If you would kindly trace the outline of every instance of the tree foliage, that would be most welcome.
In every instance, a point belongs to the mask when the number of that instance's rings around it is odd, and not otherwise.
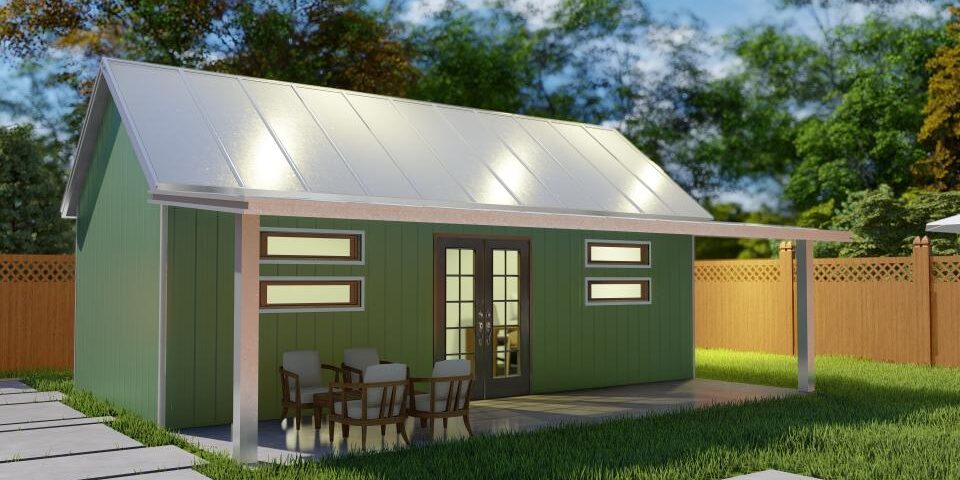
[[[63,253],[73,251],[72,224],[60,218],[59,206],[64,187],[61,170],[55,162],[50,161],[41,142],[35,135],[30,125],[8,128],[0,126],[0,253]]]
[[[928,99],[923,109],[924,119],[917,138],[930,149],[930,154],[916,162],[912,167],[918,185],[935,190],[960,190],[960,7],[951,7],[953,19],[947,27],[950,44],[939,47],[935,56],[928,61],[927,66],[932,74],[928,87]]]

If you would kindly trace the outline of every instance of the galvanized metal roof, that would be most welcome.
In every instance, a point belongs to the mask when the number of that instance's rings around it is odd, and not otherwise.
[[[960,234],[960,214],[949,217],[928,223],[927,222],[926,229],[927,231],[937,233],[955,233]]]
[[[614,129],[311,86],[110,59],[103,60],[64,200],[63,215],[75,217],[77,201],[92,157],[99,121],[109,95],[115,102],[152,192],[177,192],[235,199],[276,198],[531,212],[543,212],[712,221],[710,214],[685,192],[666,173]]]

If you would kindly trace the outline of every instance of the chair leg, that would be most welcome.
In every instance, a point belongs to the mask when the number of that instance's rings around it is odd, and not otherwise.
[[[409,439],[407,435],[405,426],[405,422],[399,422],[397,425],[397,429],[398,429],[402,438],[405,442],[405,443],[409,445],[410,443]]]
[[[288,418],[288,408],[287,406],[283,406],[282,409],[281,419],[285,419]]]
[[[432,441],[434,434],[435,420],[434,418],[430,418],[429,421],[429,434]]]
[[[448,418],[446,417],[445,416],[442,420],[443,425],[444,429],[447,429],[448,425]]]
[[[419,420],[420,426],[421,428],[425,428],[427,425],[427,418],[425,417],[421,417]]]
[[[295,410],[296,416],[295,421],[296,429],[299,430],[301,429],[301,427],[302,407],[298,405]]]
[[[472,428],[470,422],[469,418],[469,414],[464,414],[463,419],[465,427],[467,431],[470,436],[473,436]]]
[[[368,426],[365,425],[361,426],[361,435],[362,445],[365,449],[366,441],[367,427]]]
[[[341,427],[343,437],[346,438],[349,436],[349,424],[348,426],[345,422]]]
[[[319,430],[321,424],[323,407],[321,406],[314,406],[314,429]]]
[[[329,440],[331,444],[333,443],[335,424],[335,423],[332,418],[328,418],[328,428]]]
[[[384,424],[380,426],[381,432],[381,436],[385,436],[386,434],[386,424]]]

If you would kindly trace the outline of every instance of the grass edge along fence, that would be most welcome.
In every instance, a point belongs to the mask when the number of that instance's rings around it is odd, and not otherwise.
[[[818,355],[843,355],[885,361],[960,367],[960,256],[930,256],[928,239],[915,238],[912,255],[905,257],[840,258],[814,259],[815,331],[816,339],[815,350]],[[788,354],[796,354],[796,276],[791,244],[785,242],[780,245],[779,259],[766,260],[703,260],[695,262],[695,318],[697,347]]]

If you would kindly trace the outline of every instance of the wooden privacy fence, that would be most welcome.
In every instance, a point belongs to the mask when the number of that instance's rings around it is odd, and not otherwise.
[[[937,257],[929,255],[929,241],[917,238],[910,257],[814,259],[814,281],[816,354],[849,355],[878,360],[960,367],[960,256]],[[796,354],[795,268],[791,244],[785,243],[780,246],[779,260],[696,261],[695,266],[695,295],[696,343],[698,347],[719,348],[787,354]]]
[[[73,363],[74,305],[74,278],[75,264],[73,255],[0,255],[0,371],[37,368],[72,368]]]

